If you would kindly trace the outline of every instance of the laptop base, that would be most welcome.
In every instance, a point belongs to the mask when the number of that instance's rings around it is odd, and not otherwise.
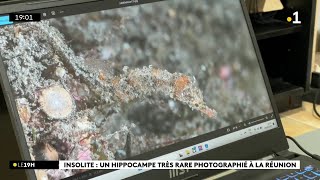
[[[238,171],[229,175],[225,176],[220,179],[227,180],[239,179],[248,180],[258,180],[256,179],[263,180],[268,180],[272,179],[279,180],[308,179],[320,179],[320,161],[315,160],[306,156],[300,155],[297,156],[290,160],[300,160],[301,164],[300,165],[300,170],[244,170]],[[288,158],[280,157],[280,156],[273,159],[275,160],[285,160]]]

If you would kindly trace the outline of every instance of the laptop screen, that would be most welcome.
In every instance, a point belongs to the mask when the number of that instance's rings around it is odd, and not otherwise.
[[[16,119],[21,125],[28,152],[32,160],[108,160],[143,159],[180,160],[202,153],[208,153],[213,149],[277,127],[271,104],[246,21],[239,1],[210,0],[193,1],[189,0],[171,0],[56,18],[52,18],[38,22],[19,23],[0,27],[0,47],[1,63],[5,68],[7,77],[2,78],[10,84],[10,98],[14,105],[12,110],[18,115]],[[37,178],[60,179],[87,172],[82,170],[36,170]],[[126,178],[142,172],[118,170],[101,176],[106,177]]]

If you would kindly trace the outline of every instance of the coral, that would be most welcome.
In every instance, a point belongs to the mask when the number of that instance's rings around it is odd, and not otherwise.
[[[47,173],[43,170],[35,170],[37,180],[49,180]]]
[[[56,72],[55,70],[55,75],[61,78],[63,78],[66,73],[66,70],[65,69],[61,67],[57,67]]]
[[[47,173],[50,180],[60,180],[68,177],[72,175],[72,171],[71,173],[70,170],[59,170],[49,169],[51,170],[46,170],[46,174]]]
[[[88,149],[84,149],[86,150],[83,150],[78,153],[77,159],[80,160],[84,161],[88,161],[92,160],[91,155],[91,151]]]
[[[36,154],[36,159],[39,160],[45,160],[54,161],[59,159],[59,157],[58,153],[55,148],[54,148],[49,144],[47,143],[43,143],[41,142],[35,146],[34,149],[37,149],[38,154]]]
[[[57,119],[63,119],[69,117],[72,112],[74,108],[74,104],[73,100],[71,96],[64,88],[57,86],[52,86],[54,87],[49,87],[41,91],[41,96],[40,94],[39,100],[40,106],[43,110],[50,118]]]
[[[31,116],[31,111],[29,105],[28,100],[24,98],[20,99],[17,99],[16,101],[19,115],[21,120],[25,123],[26,123],[30,120]]]

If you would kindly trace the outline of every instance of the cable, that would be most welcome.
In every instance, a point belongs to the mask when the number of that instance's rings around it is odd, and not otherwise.
[[[320,114],[317,110],[316,108],[317,102],[319,95],[320,90],[317,90],[316,95],[315,93],[315,97],[313,103],[313,109],[316,115],[320,118]]]
[[[293,138],[289,136],[286,136],[286,138],[287,138],[294,142],[296,145],[298,147],[306,154],[312,158],[316,160],[320,161],[320,156],[315,154],[312,154],[306,150]]]

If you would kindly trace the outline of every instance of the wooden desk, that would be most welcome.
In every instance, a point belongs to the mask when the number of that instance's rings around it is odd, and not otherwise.
[[[286,135],[293,136],[293,137],[301,135],[315,130],[320,129],[320,118],[319,118],[314,114],[312,104],[307,102],[303,102],[303,106],[300,108],[293,110],[288,111],[280,114],[282,123],[284,127]],[[320,106],[317,106],[319,110],[320,112]]]

